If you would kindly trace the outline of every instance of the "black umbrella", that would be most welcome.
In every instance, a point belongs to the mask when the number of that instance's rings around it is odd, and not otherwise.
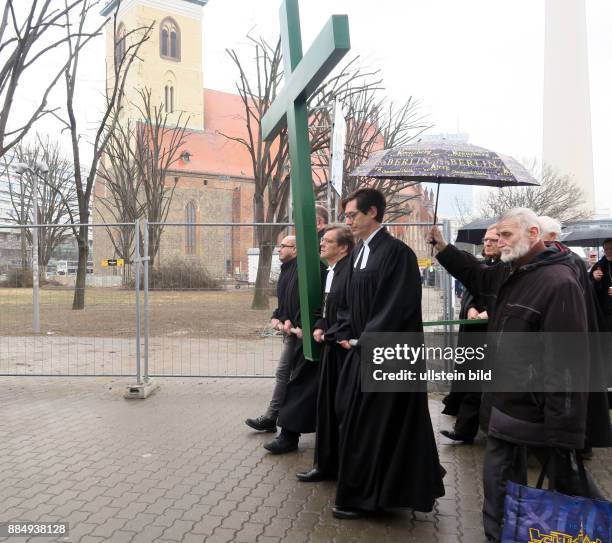
[[[566,224],[563,229],[560,240],[565,244],[571,246],[591,247],[600,246],[603,241],[608,238],[612,238],[612,219],[602,219],[598,220],[588,220],[575,222]]]
[[[461,227],[458,231],[456,239],[456,242],[465,243],[476,245],[480,245],[487,229],[497,222],[498,218],[488,218],[486,219],[479,219],[471,222]]]
[[[430,141],[422,141],[376,152],[349,175],[355,176],[438,183],[434,216],[434,225],[437,221],[437,209],[440,184],[480,185],[497,187],[530,186],[539,184],[525,168],[513,158],[471,144],[452,142],[442,139]]]

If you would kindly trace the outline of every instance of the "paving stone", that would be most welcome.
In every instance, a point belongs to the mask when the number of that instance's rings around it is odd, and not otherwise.
[[[152,397],[140,403],[127,402],[120,396],[125,382],[115,379],[62,379],[0,378],[0,403],[4,411],[0,421],[0,500],[5,518],[29,520],[62,520],[70,523],[69,543],[100,541],[115,543],[186,543],[223,541],[275,543],[323,542],[346,543],[482,543],[482,461],[485,442],[480,438],[473,446],[452,446],[440,439],[436,430],[452,425],[452,419],[440,415],[439,397],[429,403],[442,463],[448,472],[445,478],[446,495],[438,501],[432,513],[425,514],[396,511],[354,521],[339,521],[330,514],[335,497],[335,484],[329,481],[308,485],[296,481],[295,473],[312,466],[314,435],[304,436],[296,454],[276,456],[265,454],[260,445],[271,437],[248,432],[242,421],[269,401],[271,381],[242,379],[201,379],[202,386],[194,390],[193,384],[168,379]],[[606,495],[612,495],[612,450],[598,450],[587,466]],[[530,481],[537,475],[532,468]]]
[[[165,530],[162,537],[165,538],[177,541],[182,541],[183,538],[191,531],[194,524],[195,523],[183,520],[176,520],[170,527]]]
[[[206,539],[206,543],[226,543],[231,542],[234,540],[236,532],[234,530],[222,528],[216,528],[212,535]]]
[[[235,534],[235,541],[239,542],[250,543],[257,540],[258,536],[262,534],[264,527],[263,525],[250,522],[245,522],[242,526],[240,530]]]

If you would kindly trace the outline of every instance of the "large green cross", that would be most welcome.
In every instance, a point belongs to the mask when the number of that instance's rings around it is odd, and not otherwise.
[[[317,358],[318,348],[312,337],[314,312],[321,305],[321,290],[318,239],[316,230],[315,207],[311,163],[311,149],[309,140],[307,100],[351,47],[347,15],[335,15],[331,17],[303,58],[298,0],[284,0],[280,10],[280,20],[285,84],[283,89],[271,105],[261,122],[262,136],[265,140],[273,140],[283,127],[287,126],[291,167],[291,183],[298,252],[298,268],[300,303],[302,319],[304,354],[306,358],[313,360]]]

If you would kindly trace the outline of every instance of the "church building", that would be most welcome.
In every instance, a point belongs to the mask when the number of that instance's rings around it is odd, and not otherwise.
[[[248,253],[254,246],[254,229],[250,227],[193,227],[181,223],[249,223],[253,221],[253,174],[250,156],[242,145],[223,136],[247,137],[244,108],[240,95],[205,88],[202,52],[202,16],[207,0],[121,0],[117,16],[117,35],[120,39],[131,29],[149,25],[155,21],[151,38],[143,44],[139,52],[140,61],[135,61],[128,76],[125,89],[126,114],[136,122],[139,116],[132,104],[139,102],[138,90],[150,88],[152,104],[161,104],[169,114],[169,123],[176,123],[181,111],[184,119],[188,115],[186,143],[165,182],[175,184],[175,191],[166,222],[180,225],[164,227],[158,262],[185,262],[205,266],[215,277],[226,278],[246,275],[248,267]],[[117,7],[117,0],[109,0],[101,14],[110,18],[106,30],[106,54],[107,78],[112,77],[113,56],[116,52],[112,15]],[[95,228],[93,246],[95,266],[100,266],[100,260],[117,257],[104,229]],[[110,222],[99,200],[109,197],[103,180],[97,179],[94,195],[94,223]],[[411,201],[415,212],[408,221],[421,220],[430,214],[430,203],[423,198],[420,187],[411,188],[419,198]],[[419,253],[412,239],[405,239]]]

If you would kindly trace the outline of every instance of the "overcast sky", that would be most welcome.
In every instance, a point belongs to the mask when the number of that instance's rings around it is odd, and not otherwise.
[[[432,132],[467,132],[471,142],[519,158],[540,158],[542,145],[542,94],[544,54],[544,0],[378,0],[374,2],[359,0],[301,0],[300,5],[303,43],[305,51],[332,13],[345,13],[349,15],[352,49],[349,55],[359,54],[367,67],[381,68],[389,97],[401,102],[410,96],[417,98],[434,126]],[[225,52],[226,47],[247,50],[246,33],[250,31],[274,41],[277,35],[279,0],[211,0],[203,10],[204,87],[233,91],[236,72]],[[596,197],[601,207],[612,207],[612,173],[610,128],[612,124],[612,2],[608,0],[587,0],[587,16]],[[102,90],[104,77],[103,44],[101,38],[89,51],[89,59],[80,78],[83,86],[82,107],[89,120],[96,118],[96,112],[91,106],[91,97]]]

